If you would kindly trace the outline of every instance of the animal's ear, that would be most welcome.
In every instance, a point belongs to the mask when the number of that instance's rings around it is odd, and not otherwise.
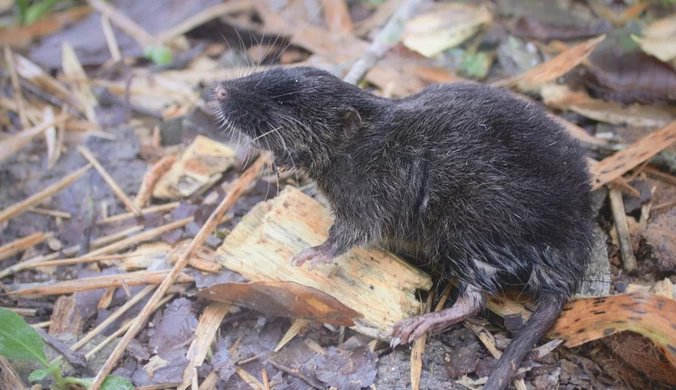
[[[362,125],[362,119],[357,109],[353,107],[349,106],[344,108],[342,113],[342,117],[343,123],[346,129],[351,133],[356,133]]]

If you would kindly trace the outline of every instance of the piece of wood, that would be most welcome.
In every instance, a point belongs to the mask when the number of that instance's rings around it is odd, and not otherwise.
[[[505,80],[501,80],[492,84],[495,86],[501,87],[508,86],[517,86],[523,91],[529,91],[537,88],[542,85],[558,78],[565,74],[586,59],[591,53],[606,37],[605,34],[578,44],[570,48],[548,61],[538,65],[522,74]]]
[[[127,238],[123,240],[95,250],[82,257],[85,258],[89,258],[114,252],[145,241],[160,235],[164,233],[187,225],[194,220],[194,217],[189,217],[184,219],[172,222],[162,226],[149,230],[137,235]]]
[[[422,359],[425,349],[428,333],[426,332],[419,339],[414,340],[410,357],[410,370],[411,386],[412,390],[420,390],[420,383],[422,372],[422,368],[423,364]],[[425,307],[425,313],[431,312],[434,295],[433,290],[429,295]]]
[[[293,187],[286,187],[276,198],[256,205],[231,232],[217,251],[223,266],[241,274],[250,281],[290,281],[317,289],[333,297],[351,309],[361,313],[364,317],[355,319],[353,329],[368,336],[385,340],[389,339],[392,326],[399,320],[410,317],[420,312],[421,303],[416,300],[414,292],[418,289],[429,289],[433,283],[427,275],[396,257],[383,251],[355,248],[346,254],[337,258],[333,264],[321,265],[310,271],[305,267],[294,267],[287,261],[293,254],[309,246],[321,244],[325,239],[332,221],[330,213],[317,202]]]
[[[111,25],[109,17],[105,15],[101,15],[101,25],[112,60],[115,63],[120,62],[123,58],[120,51],[118,43]]]
[[[23,382],[20,376],[15,369],[8,359],[3,356],[0,356],[0,388],[7,390],[28,390],[28,389]]]
[[[213,183],[213,178],[231,168],[235,163],[235,151],[224,144],[201,135],[196,138],[180,157],[157,182],[153,191],[153,197],[161,199],[176,199],[191,196],[199,190]]]
[[[616,188],[610,188],[609,193],[609,197],[618,237],[624,268],[628,272],[633,272],[637,267],[637,261],[635,257],[628,226],[622,194]]]
[[[134,200],[134,204],[139,208],[143,208],[151,197],[157,183],[169,170],[173,164],[177,161],[178,157],[173,155],[168,155],[163,157],[148,170],[145,174],[139,190]]]
[[[343,80],[354,85],[358,85],[375,65],[385,54],[389,49],[399,43],[403,36],[406,23],[422,0],[406,0],[391,17],[387,23],[365,52],[354,64]],[[392,86],[392,93],[394,90],[394,86]]]
[[[203,10],[198,13],[187,18],[178,24],[157,34],[157,39],[161,42],[168,42],[210,21],[232,13],[244,11],[252,8],[251,2],[247,0],[231,0],[210,7]]]
[[[203,364],[207,354],[211,349],[211,345],[223,319],[230,309],[231,305],[225,303],[213,302],[206,308],[201,316],[195,331],[195,338],[192,342],[186,356],[189,362],[183,372],[183,384],[177,388],[180,390],[186,390],[192,383],[196,373],[195,369]]]
[[[98,390],[106,378],[122,356],[127,346],[143,327],[157,304],[162,298],[172,284],[179,278],[194,252],[203,245],[207,238],[213,231],[223,216],[235,203],[247,187],[257,176],[269,158],[261,156],[241,175],[236,183],[214,211],[195,237],[187,249],[164,279],[149,301],[136,318],[130,328],[125,334],[97,374],[92,383],[89,390]]]
[[[284,36],[292,35],[291,42],[305,49],[328,59],[333,63],[339,64],[353,62],[355,58],[368,50],[369,43],[352,36],[331,36],[325,29],[296,20],[292,21],[262,3],[256,3],[256,9],[263,20],[267,30]],[[366,76],[366,80],[383,89],[392,79],[398,81],[393,90],[396,96],[406,96],[420,91],[425,85],[422,81],[413,74],[402,71],[405,67],[404,61],[388,61],[387,65],[375,65]]]
[[[289,342],[303,330],[311,321],[301,318],[299,318],[294,320],[292,324],[282,338],[275,348],[273,352],[278,352]]]
[[[58,182],[53,184],[41,191],[31,196],[25,200],[11,206],[5,209],[0,212],[0,225],[1,225],[8,220],[22,213],[32,207],[39,204],[47,198],[54,195],[80,178],[93,166],[89,164],[70,174]]]
[[[592,170],[594,177],[593,184],[595,190],[611,180],[620,176],[642,163],[676,142],[676,120],[664,128],[657,130],[646,136],[619,152],[600,161]]]
[[[21,87],[15,65],[13,53],[11,49],[7,46],[5,46],[4,51],[7,68],[10,74],[11,83],[14,90],[13,93],[14,100],[19,114],[20,122],[24,129],[30,127],[24,106],[24,102]]]
[[[142,299],[155,289],[156,286],[152,285],[151,286],[147,286],[126,302],[100,324],[89,332],[89,333],[70,348],[74,351],[77,350],[106,329],[111,324],[134,306]]]
[[[84,320],[76,303],[74,298],[70,296],[60,296],[56,302],[51,317],[51,321],[48,333],[53,335],[55,334],[64,333],[78,335],[82,334],[84,324]]]
[[[91,88],[88,82],[79,82],[71,84],[72,95],[74,99],[78,101],[84,110],[85,115],[89,122],[98,128],[98,123],[95,109],[98,105],[98,101]],[[62,69],[64,74],[69,77],[74,77],[85,80],[89,80],[74,50],[70,44],[64,41],[62,44]]]
[[[138,216],[142,216],[141,211],[135,206],[133,201],[129,198],[105,169],[91,152],[83,145],[79,145],[77,149],[94,167],[96,169],[118,198],[125,206],[128,210]]]
[[[128,35],[138,42],[144,49],[146,46],[158,44],[159,41],[126,15],[125,15],[103,0],[87,0],[90,6],[98,12],[107,17],[118,27]]]
[[[29,143],[36,137],[44,133],[48,129],[56,124],[63,122],[68,118],[68,114],[65,113],[60,115],[52,120],[47,120],[33,127],[27,128],[18,133],[8,137],[0,141],[0,162],[5,161],[8,157],[17,152]]]
[[[53,210],[36,207],[31,207],[28,211],[33,213],[45,215],[50,216],[57,218],[68,219],[72,218],[72,215],[70,213],[56,210]]]
[[[0,247],[0,261],[8,258],[18,253],[26,250],[43,241],[53,237],[53,233],[36,232],[28,236],[18,239]]]
[[[171,211],[178,207],[180,203],[178,202],[173,202],[165,204],[152,206],[140,210],[141,215],[146,215],[158,212],[162,212]],[[120,214],[108,217],[96,222],[100,225],[114,223],[137,217],[134,213],[129,212],[129,213]]]
[[[16,296],[62,295],[82,291],[86,291],[111,287],[135,286],[140,285],[156,285],[161,283],[170,272],[166,270],[161,271],[140,271],[123,274],[109,275],[97,277],[84,278],[56,283],[46,286],[28,288],[11,292],[9,295]],[[177,276],[176,283],[185,283],[194,282],[193,278],[186,274],[181,273]]]

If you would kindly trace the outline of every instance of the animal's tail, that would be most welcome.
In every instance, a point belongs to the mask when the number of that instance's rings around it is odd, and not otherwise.
[[[494,370],[489,377],[483,388],[485,390],[502,390],[506,388],[510,382],[512,377],[518,368],[521,362],[534,346],[548,331],[555,323],[561,311],[562,306],[566,299],[562,294],[545,293],[541,295],[537,308],[523,328],[518,331],[516,335],[499,360]]]

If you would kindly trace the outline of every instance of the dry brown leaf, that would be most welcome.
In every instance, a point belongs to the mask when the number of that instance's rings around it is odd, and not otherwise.
[[[668,147],[676,141],[676,120],[669,125],[642,138],[633,144],[596,164],[591,169],[591,173],[593,177],[592,184],[594,189],[599,188],[605,184],[617,178],[643,162],[648,160],[662,150]]]
[[[520,75],[494,83],[495,86],[516,86],[523,91],[531,91],[565,74],[575,67],[588,57],[591,52],[605,39],[606,35],[602,35],[576,45],[563,52],[552,59],[537,66]]]
[[[639,127],[659,127],[664,126],[676,119],[676,108],[671,106],[647,105],[633,104],[625,107],[617,103],[600,100],[592,98],[585,92],[571,90],[565,85],[546,84],[540,90],[545,105],[563,110],[570,110],[588,118],[603,122],[619,125],[626,124]]]
[[[187,197],[213,183],[215,177],[219,176],[233,165],[235,161],[235,152],[227,146],[200,135],[194,141],[164,175],[158,180],[153,192],[153,197],[164,199],[177,199],[183,197]]]
[[[669,62],[676,59],[676,28],[676,14],[657,20],[653,22],[644,29],[642,38],[632,35],[632,37],[640,46],[643,51],[654,56],[664,62]]]
[[[434,56],[448,49],[456,46],[475,35],[482,27],[491,23],[493,19],[491,12],[484,6],[475,6],[470,4],[456,3],[436,3],[430,10],[409,20],[405,28],[402,43],[408,48],[428,57]]]
[[[212,286],[201,291],[196,295],[202,298],[239,305],[271,316],[293,318],[300,318],[337,325],[348,326],[354,326],[353,318],[362,318],[363,315],[349,308],[333,297],[317,289],[288,281],[269,281],[267,282],[237,283],[226,283]]]
[[[676,100],[676,70],[656,58],[638,50],[624,52],[613,47],[608,47],[594,51],[590,56],[585,64],[584,80],[587,87],[594,91],[598,98],[625,103],[652,103],[672,100]]]

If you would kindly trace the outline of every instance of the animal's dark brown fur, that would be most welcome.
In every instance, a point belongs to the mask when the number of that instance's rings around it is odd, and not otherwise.
[[[295,261],[328,261],[355,246],[378,244],[397,251],[407,249],[426,262],[440,262],[447,277],[458,277],[468,298],[467,316],[483,304],[481,296],[513,289],[526,292],[540,301],[538,310],[508,348],[489,379],[486,389],[503,389],[525,355],[554,322],[564,301],[574,292],[583,275],[584,266],[590,254],[592,234],[591,191],[583,147],[538,106],[517,98],[506,91],[477,84],[461,83],[431,86],[412,96],[400,99],[383,99],[344,82],[330,74],[312,67],[273,69],[219,84],[219,116],[226,128],[246,135],[257,146],[274,152],[276,164],[296,167],[308,173],[330,204],[336,219],[326,243],[297,254]],[[396,328],[397,335],[405,334],[405,342],[410,341],[409,333]],[[437,317],[434,327],[446,324]],[[413,335],[434,326],[428,324]]]

